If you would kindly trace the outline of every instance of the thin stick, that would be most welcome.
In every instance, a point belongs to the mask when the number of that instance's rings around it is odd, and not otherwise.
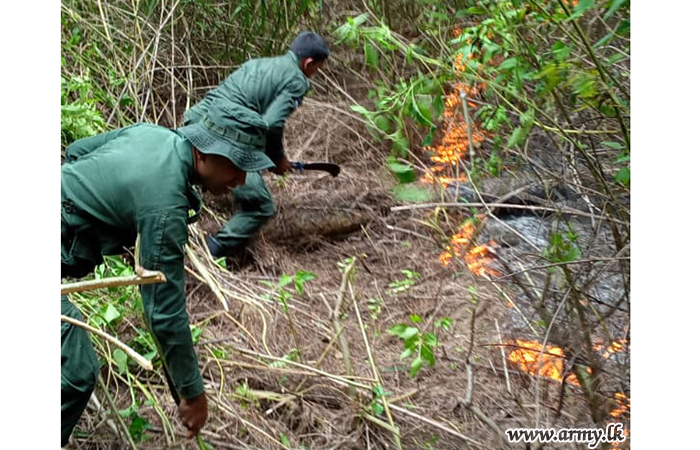
[[[468,107],[468,103],[466,94],[462,91],[460,91],[460,98],[462,103],[463,109],[463,113],[468,135],[469,153],[471,167],[472,171],[474,168],[474,164],[475,154],[473,144],[471,126]]]
[[[185,246],[185,251],[188,257],[209,287],[222,304],[225,311],[228,312],[229,308],[228,303],[222,294],[220,286],[218,285],[204,265],[199,259],[188,245]]]
[[[501,443],[501,445],[506,445],[506,444],[503,439],[503,434],[494,421],[484,414],[479,408],[474,405],[470,405],[468,408],[472,413],[476,415],[478,419],[479,419],[493,430]],[[506,446],[510,448],[510,444]]]
[[[504,290],[502,290],[498,284],[493,281],[490,277],[486,277],[490,282],[493,287],[502,295],[503,295],[512,307],[517,311],[533,333],[539,337],[539,334],[525,315],[515,302],[510,298]]]
[[[121,431],[117,427],[114,422],[107,414],[104,410],[104,408],[97,398],[94,391],[93,392],[90,397],[90,401],[94,404],[87,406],[94,408],[97,414],[102,414],[103,418],[102,421],[94,428],[98,428],[102,422],[106,422],[109,427],[113,431],[115,435],[121,436]]]
[[[363,412],[362,417],[379,426],[389,431],[395,436],[399,435],[399,430],[395,427],[383,421],[378,418],[371,415]]]
[[[522,268],[522,270],[511,273],[498,277],[494,278],[494,281],[500,281],[516,275],[518,274],[541,269],[546,268],[570,265],[575,264],[581,264],[593,262],[608,262],[626,260],[631,260],[631,257],[619,256],[621,257],[603,258],[596,258],[582,259],[569,261],[558,263],[554,263],[535,266],[527,268]]]
[[[335,309],[333,315],[333,321],[336,332],[339,334],[339,341],[345,365],[347,375],[350,376],[354,375],[348,343],[339,321],[341,313],[341,309],[345,295],[349,282],[349,277],[354,265],[355,259],[353,258],[351,262],[345,267],[342,277],[341,284],[336,301]],[[354,398],[356,394],[354,387],[348,384],[348,395],[352,398]]]
[[[162,272],[156,271],[147,271],[150,273],[146,276],[132,275],[131,276],[115,277],[93,280],[89,280],[72,283],[61,284],[61,295],[66,295],[70,293],[74,293],[110,287],[134,285],[145,285],[149,284],[162,283],[167,281],[165,276]]]
[[[116,338],[88,325],[80,320],[74,319],[64,315],[61,315],[61,321],[69,323],[94,333],[120,348],[145,369],[150,371],[154,369],[150,361],[149,361],[125,344],[120,341]]]
[[[507,366],[505,353],[504,346],[501,345],[500,347],[502,358],[504,373],[506,380],[506,385],[508,392],[512,394],[509,377],[509,373],[507,369]],[[499,325],[497,319],[494,319],[499,338],[499,343],[503,343]]]
[[[238,346],[231,345],[230,347],[234,350],[249,355],[281,362],[298,367],[302,368],[325,377],[332,381],[345,386],[352,386],[371,391],[372,389],[370,386],[352,381],[347,378],[341,376],[328,373],[310,366],[293,361],[280,358],[274,356],[261,354]]]
[[[396,411],[413,418],[433,426],[448,433],[465,441],[483,447],[489,447],[460,433],[436,421],[429,419],[418,414],[390,403],[390,407]]]
[[[134,450],[138,449],[131,436],[128,428],[119,414],[117,409],[110,395],[107,387],[101,376],[97,376],[98,380],[100,386],[103,390],[109,406],[112,413],[120,425],[124,434],[125,435],[130,447]]]
[[[373,375],[378,386],[382,386],[382,381],[378,370],[374,362],[372,351],[366,335],[363,323],[351,283],[349,285],[350,291],[358,321],[368,357],[368,361],[371,367]],[[394,439],[397,449],[402,450],[401,438],[399,430],[394,423],[386,397],[382,392],[381,398]],[[352,264],[354,264],[355,259],[353,256],[352,260]]]

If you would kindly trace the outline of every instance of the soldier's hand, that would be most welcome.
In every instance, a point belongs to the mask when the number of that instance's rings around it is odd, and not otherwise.
[[[291,169],[291,164],[289,160],[288,160],[286,156],[283,156],[280,160],[276,162],[276,167],[271,169],[273,173],[277,174],[278,175],[283,175],[288,171]]]
[[[208,416],[206,394],[203,393],[198,396],[190,399],[182,399],[179,406],[179,411],[182,422],[187,429],[186,437],[189,438],[196,436],[206,421]]]

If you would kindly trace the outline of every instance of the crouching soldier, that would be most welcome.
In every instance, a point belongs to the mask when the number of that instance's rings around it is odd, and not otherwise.
[[[185,125],[207,120],[210,107],[215,103],[222,105],[238,120],[232,130],[232,136],[240,145],[254,148],[265,152],[275,164],[274,173],[281,176],[288,171],[291,165],[285,154],[283,143],[283,132],[286,118],[300,106],[309,89],[309,79],[318,72],[329,56],[329,46],[321,36],[312,32],[302,32],[294,39],[287,53],[277,57],[253,59],[246,62],[215,89],[210,90],[201,101],[185,113]],[[257,232],[275,213],[274,201],[260,173],[249,172],[244,185],[234,189],[232,194],[237,210],[231,218],[216,235],[207,237],[207,244],[213,257],[230,256],[240,261],[244,255],[245,246]]]
[[[140,264],[144,269],[161,271],[167,279],[166,283],[144,285],[140,288],[147,322],[162,355],[164,367],[179,398],[179,414],[189,437],[195,436],[207,420],[207,402],[189,327],[184,286],[184,247],[188,239],[187,224],[195,220],[201,208],[201,200],[192,185],[199,185],[216,195],[225,194],[245,182],[246,172],[258,172],[275,166],[263,152],[247,150],[234,142],[227,135],[234,119],[213,105],[208,114],[209,120],[174,130],[147,124],[138,124],[76,141],[68,147],[66,161],[61,168],[61,277],[83,277],[101,263],[103,255],[120,254],[140,236]],[[63,321],[61,327],[61,446],[66,445],[73,429],[80,417],[94,388],[99,367],[97,358],[86,331]],[[81,314],[66,296],[61,296],[61,314],[80,320]]]

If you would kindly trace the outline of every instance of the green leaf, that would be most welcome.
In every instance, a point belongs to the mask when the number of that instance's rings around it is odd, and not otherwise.
[[[436,335],[433,333],[428,332],[424,334],[424,340],[426,345],[432,347],[434,347],[438,345],[438,341]]]
[[[561,41],[557,41],[552,47],[552,52],[556,60],[560,62],[564,61],[570,55],[571,49]]]
[[[444,100],[442,96],[443,95],[434,95],[433,98],[432,106],[433,112],[433,117],[441,117],[444,111]]]
[[[293,278],[291,275],[283,274],[279,279],[277,286],[278,288],[281,287],[285,286],[293,282]]]
[[[350,105],[350,109],[355,112],[359,113],[365,117],[370,116],[372,113],[361,105]]]
[[[516,147],[522,145],[527,137],[529,133],[522,127],[517,127],[512,133],[507,144],[507,147]]]
[[[523,127],[527,129],[531,128],[534,122],[534,109],[530,108],[526,111],[527,112],[521,114],[519,117],[520,123]]]
[[[617,142],[611,141],[605,141],[600,143],[603,145],[613,149],[622,149],[625,147],[624,146]]]
[[[405,340],[408,340],[415,336],[417,336],[419,332],[419,329],[415,327],[406,327],[406,328],[400,335],[399,333],[399,337]]]
[[[488,14],[488,12],[485,8],[476,6],[461,10],[456,13],[455,17],[457,18],[465,16],[474,15],[483,15]]]
[[[416,121],[425,126],[432,126],[432,113],[431,108],[432,100],[431,96],[425,95],[418,95],[412,97],[411,102],[413,117]]]
[[[620,168],[615,177],[616,181],[621,183],[628,187],[629,187],[630,183],[630,168]]]
[[[128,358],[125,352],[120,349],[116,349],[112,354],[114,360],[117,365],[118,373],[123,374],[127,371],[127,366]]]
[[[623,20],[618,26],[616,30],[615,29],[615,33],[622,36],[626,35],[630,33],[631,25],[630,20]]]
[[[284,446],[288,448],[291,446],[291,442],[290,441],[286,435],[282,433],[280,433],[280,441]]]
[[[595,76],[588,72],[583,72],[576,75],[573,79],[571,83],[574,91],[580,98],[590,98],[594,97],[598,95],[598,90],[596,84],[596,80]]]
[[[129,433],[136,442],[140,442],[144,440],[146,430],[152,427],[151,426],[150,423],[135,412],[133,412],[131,417],[133,418],[129,427]]]
[[[432,126],[421,142],[421,147],[426,147],[432,145],[434,137],[435,132],[437,129],[437,127]]]
[[[444,317],[444,318],[440,320],[435,322],[435,327],[438,328],[442,328],[448,331],[451,327],[454,321],[453,319],[446,317]]]
[[[121,318],[122,314],[111,304],[109,304],[106,309],[105,313],[103,315],[104,318],[107,323],[110,324],[115,321]]]
[[[610,57],[605,60],[608,65],[612,65],[621,60],[628,58],[628,56],[621,52],[614,54]]]
[[[410,184],[398,184],[393,190],[393,194],[396,201],[403,202],[410,202],[419,203],[428,201],[432,199],[432,194],[430,190],[422,185]]]
[[[303,294],[303,285],[307,282],[315,279],[316,275],[311,272],[303,270],[298,270],[294,277],[294,281],[296,289],[299,294]]]
[[[371,123],[379,130],[386,134],[390,134],[392,127],[392,122],[386,115],[382,114],[378,114],[372,118]]]
[[[190,324],[190,329],[192,337],[192,343],[196,345],[203,331],[203,329],[194,325]]]
[[[392,151],[396,154],[400,155],[402,157],[406,157],[408,152],[409,144],[407,139],[399,129],[391,137],[393,142],[392,147]]]
[[[403,334],[408,326],[407,324],[398,324],[391,327],[388,331],[389,333],[399,335]]]
[[[615,34],[614,32],[610,32],[597,41],[593,46],[594,50],[608,43],[613,39]]]
[[[582,15],[595,4],[595,0],[580,0],[574,10],[571,16],[566,20],[569,21],[574,20]]]
[[[615,163],[629,162],[631,159],[631,155],[629,154],[620,154],[615,161]]]
[[[431,346],[423,345],[420,350],[420,357],[425,361],[432,367],[435,363],[435,357]]]
[[[621,5],[628,1],[629,0],[612,0],[608,3],[610,4],[608,10],[603,17],[603,20],[606,20],[619,9]]]
[[[402,360],[410,356],[414,353],[415,349],[416,348],[407,348],[401,353],[400,358]]]
[[[367,21],[368,15],[367,13],[363,13],[353,18],[348,17],[348,23],[349,23],[354,26],[358,26],[363,24]]]
[[[371,42],[368,38],[364,43],[364,47],[365,61],[366,65],[373,70],[376,70],[378,66],[378,62],[379,54],[375,46]]]
[[[507,59],[502,62],[498,68],[500,70],[511,69],[517,66],[518,62],[517,58],[513,57]]]
[[[415,314],[411,314],[410,317],[410,321],[414,323],[422,323],[423,321],[422,317],[419,317],[421,316]]]
[[[413,361],[410,366],[410,376],[413,377],[416,375],[418,371],[422,368],[423,362],[422,358],[418,355]]]
[[[387,158],[387,166],[389,169],[396,177],[401,184],[410,183],[416,180],[416,176],[414,171],[412,167],[406,164],[396,162],[396,160],[390,157],[391,158]]]

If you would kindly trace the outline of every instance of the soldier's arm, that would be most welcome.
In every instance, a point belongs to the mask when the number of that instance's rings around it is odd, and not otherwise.
[[[162,271],[168,281],[159,284],[143,285],[141,289],[146,320],[154,336],[168,371],[180,396],[186,399],[197,397],[204,392],[202,380],[189,326],[184,286],[184,246],[187,240],[186,214],[180,210],[149,213],[138,220],[138,230],[141,235],[141,264],[145,269]]]
[[[295,78],[290,81],[262,115],[263,118],[268,125],[267,135],[266,154],[275,162],[282,160],[285,156],[283,145],[283,134],[286,118],[295,110],[300,106],[303,99],[307,92],[308,84],[301,79]]]

